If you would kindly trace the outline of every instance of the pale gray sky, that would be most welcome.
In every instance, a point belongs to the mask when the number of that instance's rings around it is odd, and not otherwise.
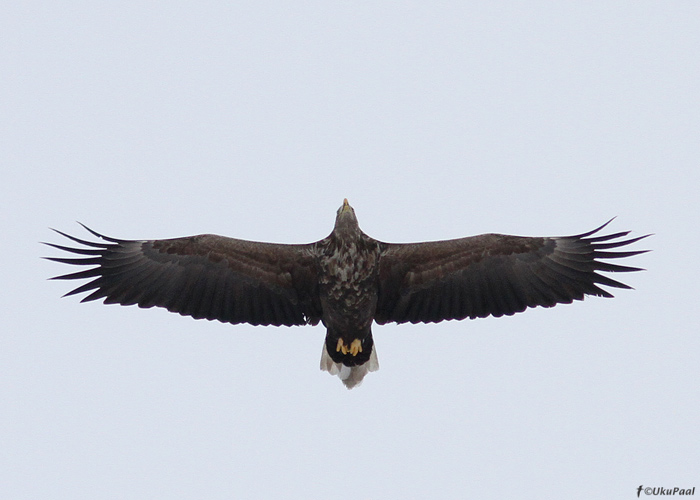
[[[699,321],[694,313],[700,270],[697,264],[700,142],[700,9],[697,2],[558,2],[17,2],[6,4],[0,19],[0,225],[4,236],[0,296],[0,497],[11,499],[290,499],[636,498],[637,486],[700,487]],[[132,239],[173,237],[207,232],[261,241],[308,242],[327,236],[344,196],[351,200],[365,233],[392,242],[445,239],[487,232],[561,236],[586,231],[617,215],[609,229],[656,234],[635,247],[655,250],[627,262],[649,270],[621,277],[637,290],[505,318],[373,328],[381,369],[352,391],[319,369],[323,327],[279,329],[196,321],[156,309],[144,310],[60,299],[70,284],[45,280],[68,269],[38,257],[57,254],[37,242],[59,240],[47,227],[84,235],[76,220],[112,236]]]

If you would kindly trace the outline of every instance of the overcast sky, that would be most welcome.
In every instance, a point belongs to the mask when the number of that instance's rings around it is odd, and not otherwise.
[[[354,2],[326,0],[297,2],[8,2],[0,19],[0,225],[3,234],[0,303],[0,497],[10,499],[371,499],[636,498],[637,486],[700,487],[699,321],[697,316],[700,120],[700,7],[696,1],[464,2]],[[422,325],[373,326],[381,369],[351,391],[319,369],[324,327],[270,328],[192,320],[158,309],[81,304],[76,297],[61,299],[72,283],[45,280],[69,269],[39,257],[59,254],[39,241],[62,242],[49,226],[86,237],[77,220],[115,238],[146,239],[212,233],[254,240],[304,244],[327,236],[344,197],[350,199],[365,233],[382,241],[402,242],[453,238],[488,232],[528,235],[567,235],[589,230],[617,215],[609,230],[656,234],[633,248],[654,250],[626,262],[648,270],[620,277],[636,290],[504,318]]]

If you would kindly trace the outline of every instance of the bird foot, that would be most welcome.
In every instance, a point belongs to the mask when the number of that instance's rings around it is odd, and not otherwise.
[[[362,345],[361,340],[355,338],[349,346],[345,345],[345,344],[342,338],[339,338],[337,344],[336,351],[341,352],[345,355],[349,352],[352,356],[356,356],[360,352],[362,352]]]

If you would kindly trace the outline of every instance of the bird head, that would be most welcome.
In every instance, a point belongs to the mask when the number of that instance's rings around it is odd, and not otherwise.
[[[340,216],[342,215],[340,214],[351,213],[354,215],[354,210],[350,205],[347,199],[346,197],[343,201],[343,203],[339,209],[338,208],[337,215]]]
[[[359,230],[359,225],[353,208],[349,204],[347,198],[343,200],[343,205],[338,209],[337,214],[334,232],[348,232],[350,231],[355,232]]]

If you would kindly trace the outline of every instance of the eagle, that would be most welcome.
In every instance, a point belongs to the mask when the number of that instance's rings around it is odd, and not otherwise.
[[[82,247],[45,244],[81,257],[46,257],[59,263],[93,267],[52,278],[62,280],[92,279],[63,296],[90,292],[81,302],[103,299],[105,304],[137,305],[142,308],[159,307],[197,319],[217,320],[223,323],[283,326],[323,324],[327,330],[321,358],[321,369],[339,377],[349,390],[361,383],[366,374],[379,368],[371,327],[373,323],[424,323],[511,315],[539,306],[548,307],[583,299],[587,295],[613,297],[599,285],[623,289],[631,287],[598,272],[631,272],[643,269],[605,262],[610,259],[631,257],[649,250],[610,251],[636,242],[650,235],[624,239],[630,231],[598,235],[612,220],[591,231],[566,237],[527,237],[498,234],[488,234],[449,240],[414,243],[387,243],[371,238],[360,229],[354,210],[345,198],[337,213],[334,228],[328,237],[310,244],[281,244],[250,241],[208,234],[162,240],[124,240],[105,236],[83,225],[99,241],[89,241],[54,230]]]

